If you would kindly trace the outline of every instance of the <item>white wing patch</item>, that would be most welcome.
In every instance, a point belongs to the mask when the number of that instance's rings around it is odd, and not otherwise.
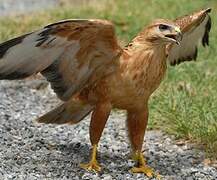
[[[197,46],[199,41],[202,41],[202,39],[204,35],[206,30],[206,26],[209,20],[209,16],[206,16],[205,18],[198,27],[193,27],[189,30],[183,34],[183,38],[179,46],[175,44],[171,46],[173,47],[169,50],[168,58],[167,58],[171,65],[175,65],[180,63],[184,61],[196,60],[197,56]]]
[[[107,21],[101,20],[67,20],[65,21],[51,24],[38,31],[23,35],[0,44],[0,79],[7,79],[11,80],[24,78],[39,72],[45,76],[60,99],[66,101],[85,87],[90,87],[107,75],[116,70],[117,64],[116,59],[117,61],[121,53],[121,49],[118,44],[116,39],[113,25]]]
[[[49,37],[44,44],[38,47],[37,48],[38,41],[36,41],[40,38],[39,34],[45,30],[41,30],[28,35],[24,38],[22,42],[8,49],[6,53],[0,61],[0,72],[9,74],[14,72],[17,71],[21,71],[24,73],[29,74],[33,74],[38,72],[47,67],[61,55],[64,51],[64,50],[67,46],[71,46],[74,47],[71,52],[73,57],[73,55],[75,55],[79,48],[79,43],[76,41],[68,41],[66,38],[55,36],[50,35]],[[49,44],[45,44],[48,43],[49,41]],[[25,68],[25,73],[24,71]]]

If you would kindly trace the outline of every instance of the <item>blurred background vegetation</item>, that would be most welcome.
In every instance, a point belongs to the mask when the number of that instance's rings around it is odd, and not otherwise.
[[[216,25],[217,19],[217,0],[170,0],[124,0],[60,0],[59,6],[52,9],[34,12],[30,14],[16,15],[0,18],[0,42],[13,37],[33,30],[52,22],[69,18],[99,18],[111,20],[116,26],[116,31],[121,45],[125,44],[131,39],[147,24],[154,19],[159,18],[166,18],[173,19],[179,16],[185,15],[202,8],[211,7],[213,10],[211,14],[213,23],[210,38],[210,45],[208,49],[200,48],[197,62],[191,62],[182,64],[176,67],[169,67],[168,72],[165,79],[158,90],[153,95],[150,102],[150,110],[149,129],[159,129],[172,134],[176,137],[186,139],[196,143],[206,150],[207,154],[212,157],[217,157],[217,53],[216,49],[217,45],[216,41],[217,37]]]

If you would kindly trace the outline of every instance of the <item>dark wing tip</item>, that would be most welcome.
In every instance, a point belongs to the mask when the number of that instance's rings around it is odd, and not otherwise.
[[[212,24],[210,15],[209,17],[208,15],[208,20],[206,26],[205,27],[205,31],[204,35],[202,39],[202,44],[204,47],[209,45],[209,35],[211,28]]]
[[[170,64],[171,66],[175,66],[176,65],[176,61],[171,61]]]
[[[193,54],[187,57],[182,57],[173,61],[170,62],[171,67],[172,66],[175,66],[180,64],[186,61],[192,61],[192,60],[196,61],[198,54],[198,49],[199,48],[195,47],[195,50]]]
[[[12,39],[7,41],[0,44],[0,59],[3,58],[3,57],[10,48],[16,45],[21,43],[25,37],[31,34],[32,33],[28,33],[28,34],[23,35]]]
[[[27,77],[31,75],[29,74],[24,72],[20,72],[16,71],[17,72],[9,73],[10,74],[4,73],[0,73],[0,80],[11,80],[22,79]]]
[[[204,10],[206,13],[209,13],[213,10],[210,8],[208,8]]]

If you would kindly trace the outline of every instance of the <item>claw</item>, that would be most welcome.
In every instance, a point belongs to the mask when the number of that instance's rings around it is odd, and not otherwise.
[[[146,175],[146,176],[151,178],[151,177],[155,176],[157,180],[161,179],[161,176],[159,174],[155,173],[153,169],[146,165],[146,163],[142,153],[138,151],[134,152],[132,159],[133,158],[136,162],[137,160],[138,166],[139,167],[133,167],[131,170],[132,173],[142,173]]]
[[[85,164],[80,164],[80,167],[84,169],[89,171],[100,172],[101,170],[101,168],[96,159],[97,151],[97,145],[93,145],[93,151],[92,149],[91,159],[89,163]]]
[[[84,169],[89,171],[100,172],[101,170],[101,168],[97,161],[90,161],[89,163],[85,164],[80,164],[80,167]]]
[[[153,177],[154,173],[152,169],[150,167],[146,166],[141,166],[139,167],[133,167],[131,170],[132,173],[143,173],[148,177]]]

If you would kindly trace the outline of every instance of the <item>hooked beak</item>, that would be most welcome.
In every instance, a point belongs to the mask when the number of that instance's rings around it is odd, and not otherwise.
[[[180,45],[183,35],[182,37],[182,33],[179,27],[175,27],[174,29],[174,33],[168,34],[164,36],[169,39],[171,41],[177,44],[178,45]]]

